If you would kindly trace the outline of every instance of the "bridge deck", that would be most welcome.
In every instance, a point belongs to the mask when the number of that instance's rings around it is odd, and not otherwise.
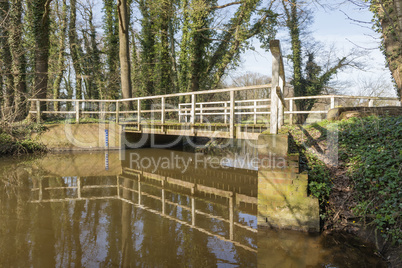
[[[123,132],[134,133],[141,133],[165,135],[190,136],[216,138],[230,138],[258,140],[258,135],[269,128],[269,124],[236,124],[235,126],[234,137],[231,136],[229,124],[200,124],[178,123],[143,123],[139,124],[135,122],[120,122]]]

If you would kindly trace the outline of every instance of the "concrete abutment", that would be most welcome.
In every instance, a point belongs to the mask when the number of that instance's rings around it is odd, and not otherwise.
[[[310,232],[319,232],[320,228],[319,223],[319,204],[317,198],[307,196],[308,176],[306,172],[299,173],[299,154],[288,154],[288,134],[260,134],[258,141],[258,151],[260,162],[258,174],[258,226],[265,227],[283,229],[287,229]]]

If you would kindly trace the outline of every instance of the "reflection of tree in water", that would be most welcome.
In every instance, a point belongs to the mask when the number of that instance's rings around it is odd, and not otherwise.
[[[14,207],[21,210],[23,215],[29,215],[29,220],[21,222],[21,231],[10,231],[14,234],[19,232],[26,234],[25,245],[16,239],[12,246],[13,250],[25,246],[22,256],[30,255],[33,259],[23,258],[18,261],[7,257],[0,259],[9,264],[22,263],[17,266],[30,266],[31,262],[39,266],[59,266],[74,265],[78,266],[107,265],[137,266],[142,265],[158,266],[164,263],[169,264],[200,266],[213,266],[229,257],[223,252],[216,252],[232,248],[221,245],[229,244],[195,229],[163,217],[119,200],[82,200],[86,198],[116,196],[116,188],[97,189],[85,188],[94,183],[107,184],[116,183],[116,177],[52,177],[31,168],[31,177],[26,171],[24,184],[19,186],[21,193],[9,186],[7,191],[14,193],[13,197],[1,194],[2,215],[12,215]],[[192,219],[191,212],[169,204],[165,206],[167,215],[191,223]],[[227,217],[227,208],[221,205],[209,205],[207,201],[197,203],[197,209],[208,213],[217,213]],[[166,197],[172,202],[191,207],[192,199],[179,193],[166,193]],[[202,222],[208,230],[221,230],[223,236],[227,237],[228,231],[223,231],[228,223],[219,223],[205,218]],[[159,201],[142,196],[144,204],[161,209]],[[136,194],[126,190],[121,190],[122,197],[138,202]],[[136,182],[122,180],[121,184],[134,190]],[[0,223],[4,230],[11,230],[9,219]],[[83,199],[75,201],[78,197],[77,186],[81,187],[80,195]],[[41,202],[27,205],[28,201],[38,201],[40,198]],[[143,187],[154,194],[149,187],[144,184]],[[0,244],[5,248],[7,244],[3,240]],[[18,196],[22,202],[14,202]],[[195,220],[200,221],[204,216],[200,216]],[[13,181],[20,183],[21,177]],[[4,208],[5,203],[9,203],[8,207]]]
[[[29,224],[32,219],[31,218],[29,207],[26,206],[26,198],[30,193],[29,188],[28,171],[24,169],[30,166],[19,163],[13,164],[8,164],[4,166],[1,164],[0,171],[0,256],[0,266],[10,263],[14,263],[19,267],[28,267],[27,259],[16,257],[18,256],[22,256],[28,252],[30,247],[28,234]],[[15,254],[9,254],[11,248]]]

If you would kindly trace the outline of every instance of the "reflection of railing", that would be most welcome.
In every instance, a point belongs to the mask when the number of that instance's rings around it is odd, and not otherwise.
[[[235,240],[235,227],[248,232],[255,233],[258,231],[251,227],[235,221],[235,206],[241,202],[257,205],[257,198],[200,184],[197,184],[168,177],[145,172],[141,172],[133,170],[126,170],[122,175],[117,176],[116,183],[99,185],[81,185],[83,179],[76,177],[69,178],[66,183],[68,186],[44,187],[42,183],[44,179],[40,180],[37,188],[33,188],[32,191],[37,193],[37,200],[30,201],[33,203],[50,202],[62,202],[86,200],[120,200],[165,218],[195,229],[201,232],[219,239],[228,242],[252,252],[257,252],[255,248],[251,245],[245,245],[240,242]],[[209,213],[196,208],[196,200],[201,201],[220,206],[225,206],[220,203],[214,202],[205,197],[207,194],[226,199],[226,201],[229,217],[227,218]],[[229,231],[228,238],[222,235],[214,233],[196,225],[196,219],[197,215],[222,222],[229,225]],[[191,214],[191,222],[186,221],[172,216],[167,213],[166,204],[187,211]],[[191,201],[191,206],[171,201],[165,198],[167,193],[178,194],[182,197],[187,198]],[[47,191],[48,195],[53,191],[57,190],[72,191],[69,196],[62,198],[44,198],[44,192]],[[161,202],[161,210],[154,209],[144,204],[143,196]],[[107,194],[102,193],[102,196],[91,196],[88,191],[97,189],[114,189]],[[155,190],[160,191],[160,196],[147,192],[143,187],[151,187]],[[136,202],[127,198],[127,193],[135,193],[137,198]],[[190,192],[187,194],[180,190],[172,189],[168,186],[180,187]],[[132,187],[127,187],[127,182],[132,182]],[[158,181],[160,185],[150,182],[151,181]]]

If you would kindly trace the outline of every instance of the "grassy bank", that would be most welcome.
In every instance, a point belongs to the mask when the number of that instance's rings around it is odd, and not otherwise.
[[[43,130],[41,126],[33,123],[19,122],[21,123],[7,124],[0,124],[0,156],[15,155],[25,154],[30,153],[37,153],[46,151],[46,147],[38,142],[31,139],[31,133],[36,132],[40,132]]]
[[[363,230],[373,230],[373,240],[379,249],[394,248],[400,248],[402,241],[402,222],[401,217],[402,203],[402,116],[392,117],[373,117],[355,118],[334,122],[325,121],[307,126],[288,126],[280,131],[290,133],[292,138],[292,150],[301,152],[301,167],[309,171],[309,189],[311,194],[319,198],[324,229],[333,230],[346,230],[352,232],[359,233]],[[336,144],[338,148],[337,154],[338,164],[331,162],[330,147],[336,148]],[[329,133],[336,134],[337,142],[329,142]],[[397,253],[396,258],[400,258],[401,253]]]

